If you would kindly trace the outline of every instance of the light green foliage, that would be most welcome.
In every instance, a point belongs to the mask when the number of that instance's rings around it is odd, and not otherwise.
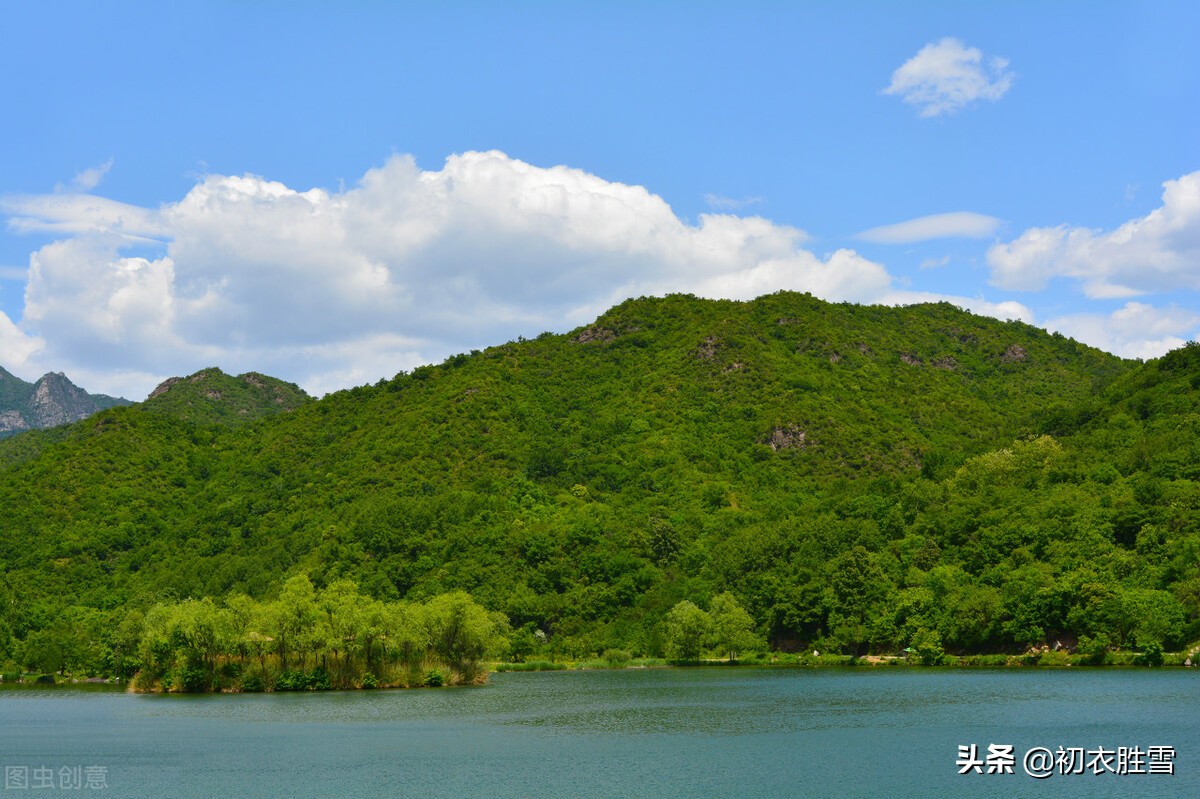
[[[698,659],[705,643],[711,635],[712,627],[711,616],[693,603],[685,599],[673,607],[665,618],[666,634],[666,650],[669,657],[682,661],[693,661]]]
[[[469,682],[477,677],[478,665],[487,650],[495,648],[500,631],[494,619],[465,592],[456,592],[436,597],[426,604],[424,610],[424,626],[430,646],[440,659],[465,676]]]
[[[607,667],[615,669],[625,668],[629,664],[632,659],[632,655],[629,651],[617,649],[607,649],[602,654],[602,659]]]
[[[440,595],[423,604],[386,603],[363,596],[353,582],[341,579],[317,592],[305,574],[288,579],[276,600],[260,603],[243,595],[230,595],[223,606],[209,598],[157,604],[137,623],[136,636],[141,669],[137,681],[140,688],[197,691],[231,689],[252,690],[321,690],[338,687],[423,684],[425,670],[435,669],[450,683],[474,682],[482,676],[480,659],[507,630],[464,592]],[[285,635],[292,643],[288,649],[280,644]]]
[[[1160,667],[1164,665],[1165,658],[1162,646],[1157,641],[1152,641],[1144,646],[1142,652],[1139,657],[1139,664],[1154,667]]]
[[[1046,472],[1062,460],[1063,450],[1059,443],[1047,434],[1033,438],[1016,441],[1010,446],[972,458],[957,471],[951,484],[953,489],[971,491],[991,489],[1008,485],[1035,485],[1046,476]]]
[[[711,648],[731,661],[737,660],[740,654],[760,647],[761,643],[754,631],[754,621],[732,594],[725,592],[713,598],[710,604],[709,614],[711,623],[709,640]]]
[[[289,666],[289,656],[298,653],[302,658],[307,651],[320,644],[316,621],[320,618],[316,600],[316,592],[307,574],[299,574],[285,581],[277,601],[272,607],[272,627],[276,633],[277,653],[285,672]]]

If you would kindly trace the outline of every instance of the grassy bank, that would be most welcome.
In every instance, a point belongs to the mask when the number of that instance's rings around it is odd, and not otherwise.
[[[902,668],[939,667],[962,668],[1056,668],[1079,667],[1090,668],[1113,667],[1200,667],[1200,646],[1179,652],[1167,653],[1152,650],[1144,652],[1124,651],[1093,653],[1054,651],[1020,654],[977,654],[957,655],[945,654],[924,658],[914,654],[876,655],[859,656],[834,654],[792,653],[760,653],[733,661],[722,659],[701,659],[689,661],[670,660],[661,658],[597,658],[577,660],[532,660],[520,663],[498,662],[487,664],[491,672],[521,672],[606,669],[612,670],[681,667],[795,667],[820,668],[825,667]]]

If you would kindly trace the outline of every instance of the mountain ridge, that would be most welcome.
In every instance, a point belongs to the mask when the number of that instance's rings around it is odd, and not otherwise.
[[[576,330],[496,345],[230,427],[213,418],[175,413],[152,404],[205,380],[177,382],[141,407],[110,409],[53,437],[29,438],[22,458],[0,444],[0,502],[13,509],[0,535],[9,588],[28,618],[130,613],[163,597],[271,596],[287,575],[307,574],[318,587],[349,578],[376,599],[416,601],[462,589],[527,633],[542,631],[548,652],[661,651],[662,614],[682,599],[702,605],[725,590],[735,595],[773,645],[860,652],[907,645],[921,631],[960,651],[1014,650],[1047,639],[1107,636],[1115,647],[1153,638],[1175,644],[1200,628],[1200,569],[1185,554],[1200,545],[1200,491],[1190,431],[1200,408],[1200,367],[1192,347],[1143,364],[1126,361],[1029,325],[977,317],[946,304],[899,308],[824,303],[806,295],[782,293],[747,302],[711,301],[682,295],[626,301]]]

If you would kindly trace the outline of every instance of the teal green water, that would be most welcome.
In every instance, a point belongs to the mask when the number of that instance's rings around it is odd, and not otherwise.
[[[0,689],[0,766],[32,775],[35,768],[104,766],[106,789],[1,787],[0,799],[24,796],[200,797],[739,797],[1116,796],[1200,797],[1200,673],[1178,670],[947,671],[922,669],[802,670],[713,669],[498,674],[483,688],[313,694],[194,696],[138,696],[102,691]],[[1023,774],[1020,756],[1031,747],[1138,747],[1173,746],[1175,775],[1056,775],[1040,781]],[[983,754],[991,743],[1014,745],[1016,774],[957,774],[958,745],[977,744]]]

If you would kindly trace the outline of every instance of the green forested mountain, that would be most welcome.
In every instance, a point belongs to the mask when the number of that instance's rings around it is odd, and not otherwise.
[[[894,308],[828,304],[805,295],[781,293],[742,303],[674,296],[626,301],[583,329],[495,346],[264,417],[221,402],[197,411],[209,388],[172,397],[187,381],[137,407],[112,409],[55,433],[27,433],[0,444],[0,661],[30,665],[31,641],[66,640],[77,663],[111,661],[117,628],[158,603],[239,594],[271,600],[287,578],[305,573],[317,589],[350,583],[380,602],[424,601],[458,590],[509,619],[515,649],[577,656],[617,648],[661,655],[666,613],[685,599],[704,609],[726,592],[747,610],[758,633],[775,647],[866,653],[935,640],[952,651],[1016,651],[1045,642],[1178,647],[1200,635],[1199,347],[1191,346],[1145,364],[1128,362],[1034,327],[977,317],[945,304]]]

